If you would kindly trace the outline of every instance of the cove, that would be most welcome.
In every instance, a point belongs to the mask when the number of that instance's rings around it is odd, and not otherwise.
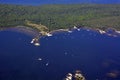
[[[105,34],[101,34],[96,31],[82,28],[80,31],[76,30],[73,30],[72,33],[65,32],[61,32],[53,34],[53,36],[47,37],[41,37],[40,41],[41,45],[37,47],[30,43],[30,42],[33,38],[32,36],[17,32],[9,31],[10,30],[2,31],[0,33],[0,80],[63,80],[63,79],[67,73],[71,72],[72,74],[76,70],[81,70],[83,74],[87,80],[97,80],[95,79],[102,80],[119,80],[120,78],[120,36],[109,36]]]

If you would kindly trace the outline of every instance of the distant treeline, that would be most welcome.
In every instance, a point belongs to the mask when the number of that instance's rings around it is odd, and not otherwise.
[[[99,28],[103,29],[108,27],[117,28],[115,29],[120,29],[120,5],[118,4],[71,4],[67,5],[63,4],[59,5],[50,5],[34,6],[16,5],[0,4],[0,27],[13,27],[21,25],[23,26],[26,25],[26,20],[28,20],[32,22],[37,24],[41,24],[47,26],[50,30],[64,28],[69,28],[75,26],[85,26],[95,28]]]

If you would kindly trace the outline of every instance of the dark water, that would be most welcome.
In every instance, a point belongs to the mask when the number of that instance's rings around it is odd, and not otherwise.
[[[84,29],[80,30],[82,31],[73,31],[73,33],[57,33],[55,34],[51,37],[45,37],[41,38],[41,46],[37,47],[32,44],[30,44],[32,37],[28,36],[24,34],[15,32],[7,31],[1,31],[0,34],[0,80],[63,80],[63,79],[68,72],[74,73],[75,70],[81,70],[83,74],[86,78],[88,80],[97,80],[95,79],[102,80],[120,80],[120,37],[112,37],[105,35],[99,34],[98,32],[94,31],[88,31]],[[38,58],[42,58],[42,61],[38,60]],[[112,76],[108,75],[110,74],[115,74]]]

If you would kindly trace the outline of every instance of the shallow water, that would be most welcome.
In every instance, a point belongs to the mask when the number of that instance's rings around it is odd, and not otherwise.
[[[95,79],[102,80],[120,80],[120,36],[116,37],[106,36],[108,35],[103,34],[99,34],[98,32],[91,30],[89,31],[85,29],[81,29],[80,31],[75,30],[71,33],[64,32],[52,34],[54,35],[50,37],[44,37],[40,38],[41,46],[37,47],[32,44],[29,43],[32,39],[32,37],[21,33],[9,31],[1,31],[0,34],[0,80],[62,80],[68,72],[74,73],[76,69],[77,70],[81,70],[83,74],[87,80],[97,80]],[[113,73],[116,75],[114,76],[110,76],[109,73]]]

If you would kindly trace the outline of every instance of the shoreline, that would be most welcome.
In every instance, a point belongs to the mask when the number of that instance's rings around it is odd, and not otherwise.
[[[35,45],[36,46],[40,46],[40,38],[46,36],[51,37],[49,36],[53,36],[53,34],[61,32],[66,32],[71,33],[75,30],[80,31],[81,29],[85,29],[87,31],[94,31],[102,35],[104,34],[111,37],[116,37],[120,36],[120,31],[113,28],[109,28],[104,30],[98,28],[94,29],[96,28],[84,27],[76,27],[74,26],[73,28],[69,29],[70,28],[66,29],[60,29],[54,30],[47,32],[44,31],[40,32],[40,31],[35,29],[31,27],[23,26],[18,26],[16,27],[8,28],[4,30],[0,30],[1,31],[11,31],[18,32],[29,35],[29,36],[33,37],[30,43]]]
[[[74,26],[73,28],[69,29],[70,28],[62,29],[58,29],[52,30],[48,32],[47,31],[45,35],[42,36],[45,36],[56,33],[61,32],[67,32],[71,33],[73,30],[77,30],[80,31],[80,29],[86,29],[88,31],[92,31],[90,30],[98,32],[101,34],[105,34],[110,30],[111,30],[115,33],[116,33],[120,34],[120,30],[118,30],[114,28],[106,28],[105,30],[99,29],[101,28],[97,28],[83,27],[76,27]],[[21,33],[27,32],[31,33],[34,32],[36,34],[42,33],[40,31],[35,29],[31,27],[25,26],[15,26],[17,27],[12,27],[1,29],[0,30],[1,31],[8,31],[6,30],[11,31],[15,31],[16,29],[16,32],[23,32]]]
[[[18,26],[14,27],[7,28],[0,30],[1,31],[10,31],[15,32],[22,33],[29,36],[33,37],[38,36],[38,31],[37,31],[34,29],[30,27],[22,26]]]

